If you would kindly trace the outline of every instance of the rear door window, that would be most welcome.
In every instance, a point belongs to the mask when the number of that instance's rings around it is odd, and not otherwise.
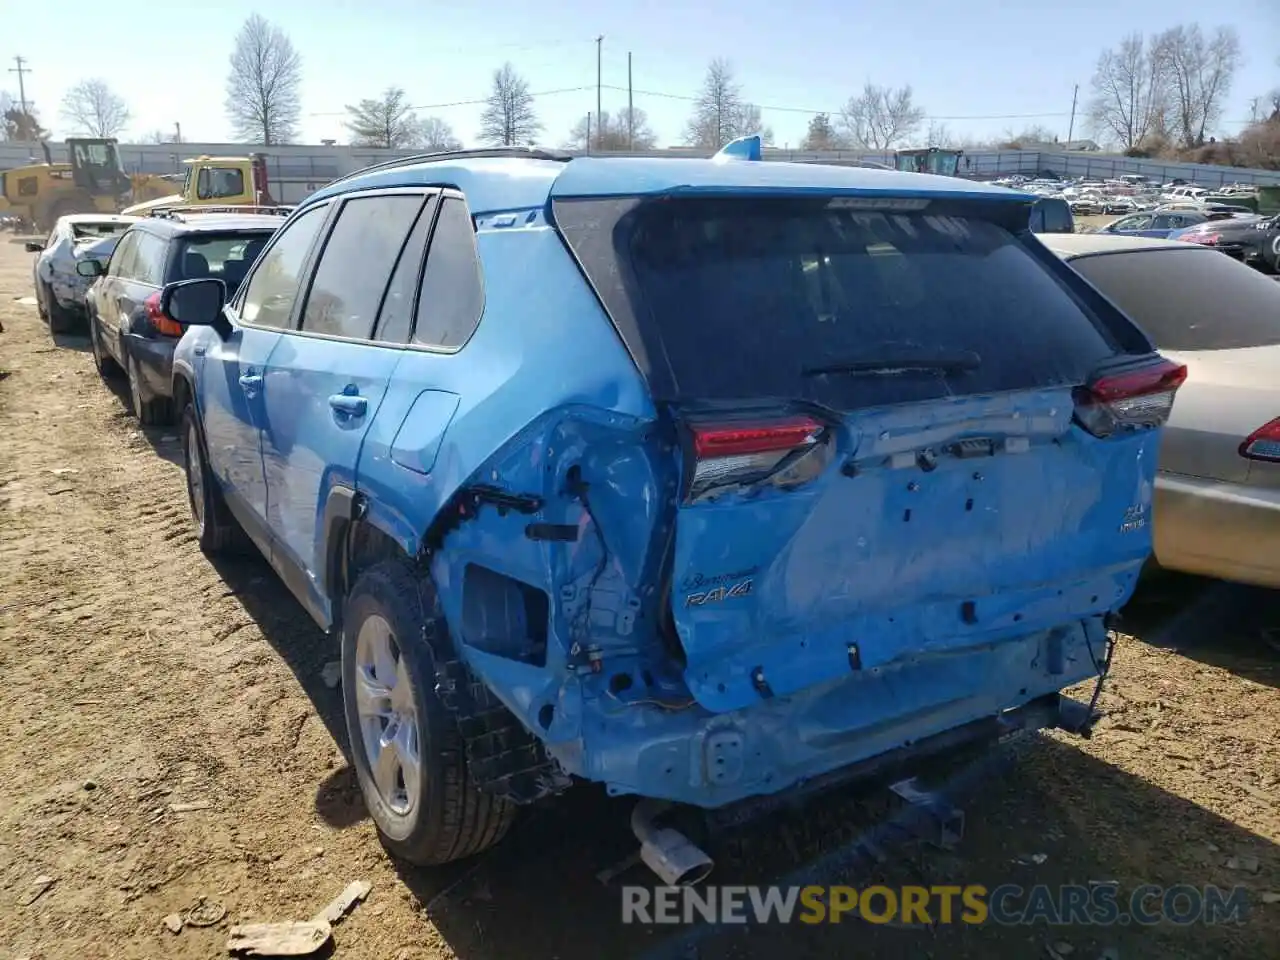
[[[913,212],[871,212],[833,206],[820,201],[760,199],[670,199],[640,203],[620,217],[606,217],[603,210],[618,201],[567,201],[557,204],[557,222],[597,286],[657,399],[805,398],[840,409],[1079,383],[1116,349],[1110,337],[1018,238],[994,222],[969,216]]]
[[[425,199],[421,193],[359,197],[346,201],[324,246],[307,299],[302,322],[303,332],[359,339],[370,339],[377,313],[399,253]]]
[[[1218,350],[1280,344],[1280,282],[1215,251],[1187,245],[1187,249],[1169,248],[1083,256],[1070,261],[1072,267],[1121,308],[1153,339],[1158,349],[1176,351]]]

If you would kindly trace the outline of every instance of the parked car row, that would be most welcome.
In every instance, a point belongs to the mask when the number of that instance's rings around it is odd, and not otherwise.
[[[180,423],[193,530],[209,555],[253,545],[320,627],[340,637],[343,693],[354,771],[384,846],[414,864],[453,861],[499,841],[520,808],[586,779],[640,800],[632,819],[643,859],[666,883],[697,882],[711,869],[710,856],[658,815],[671,802],[731,814],[781,801],[816,778],[834,782],[1030,727],[1088,732],[1093,716],[1060,690],[1106,673],[1112,616],[1127,602],[1152,549],[1152,517],[1173,561],[1214,556],[1209,527],[1185,534],[1229,482],[1241,490],[1229,522],[1264,529],[1279,515],[1265,496],[1280,448],[1259,380],[1209,441],[1204,419],[1231,366],[1261,371],[1250,351],[1272,346],[1280,286],[1201,245],[1028,230],[1033,198],[998,187],[918,173],[761,161],[751,138],[708,160],[580,157],[510,148],[396,160],[339,180],[305,200],[282,224],[143,221],[130,227],[89,297],[96,356],[124,365],[160,336],[173,345],[166,402]],[[228,233],[246,237],[190,262],[189,251]],[[137,408],[161,397],[158,379],[134,375],[146,388]],[[1265,572],[1263,547],[1237,569]]]

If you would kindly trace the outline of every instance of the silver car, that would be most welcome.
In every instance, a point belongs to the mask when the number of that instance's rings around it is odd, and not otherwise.
[[[116,241],[138,217],[110,214],[73,214],[59,218],[46,240],[27,242],[26,250],[38,254],[32,268],[37,304],[40,316],[48,321],[52,333],[68,332],[85,314],[85,295],[93,278],[78,275],[76,265],[82,259],[98,259],[105,263],[110,257]]]
[[[1280,587],[1280,283],[1210,248],[1174,241],[1092,234],[1040,236],[1046,244],[1142,327],[1163,355],[1185,365],[1187,372],[1162,439],[1154,512],[1154,550],[1156,562],[1163,568],[1274,588]]]

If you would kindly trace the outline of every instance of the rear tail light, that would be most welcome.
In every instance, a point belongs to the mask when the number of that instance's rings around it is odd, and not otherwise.
[[[1240,455],[1248,459],[1271,462],[1280,462],[1280,418],[1272,420],[1256,430],[1242,443],[1239,449]]]
[[[1177,390],[1187,378],[1186,366],[1162,358],[1156,362],[1131,370],[1100,376],[1077,390],[1075,412],[1076,420],[1092,434],[1098,437],[1159,427],[1166,422],[1171,412]]]
[[[1215,245],[1220,241],[1221,235],[1214,233],[1196,233],[1182,234],[1178,239],[1188,242],[1207,245]]]
[[[811,479],[820,472],[826,460],[814,455],[827,449],[823,424],[808,417],[795,417],[694,425],[690,427],[692,467],[687,499],[695,500],[717,491],[768,480],[779,486],[793,486]]]
[[[162,335],[176,337],[181,337],[183,333],[182,326],[162,312],[160,306],[160,293],[156,292],[149,296],[144,303],[149,321],[156,331]]]

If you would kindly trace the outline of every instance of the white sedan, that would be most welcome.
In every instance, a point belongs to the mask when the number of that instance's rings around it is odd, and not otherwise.
[[[96,259],[106,263],[118,239],[138,217],[109,214],[73,214],[59,218],[46,240],[27,242],[26,250],[38,254],[33,265],[33,278],[38,309],[41,317],[47,319],[52,333],[68,332],[85,311],[85,295],[93,279],[78,274],[76,268],[78,262],[85,259]]]

